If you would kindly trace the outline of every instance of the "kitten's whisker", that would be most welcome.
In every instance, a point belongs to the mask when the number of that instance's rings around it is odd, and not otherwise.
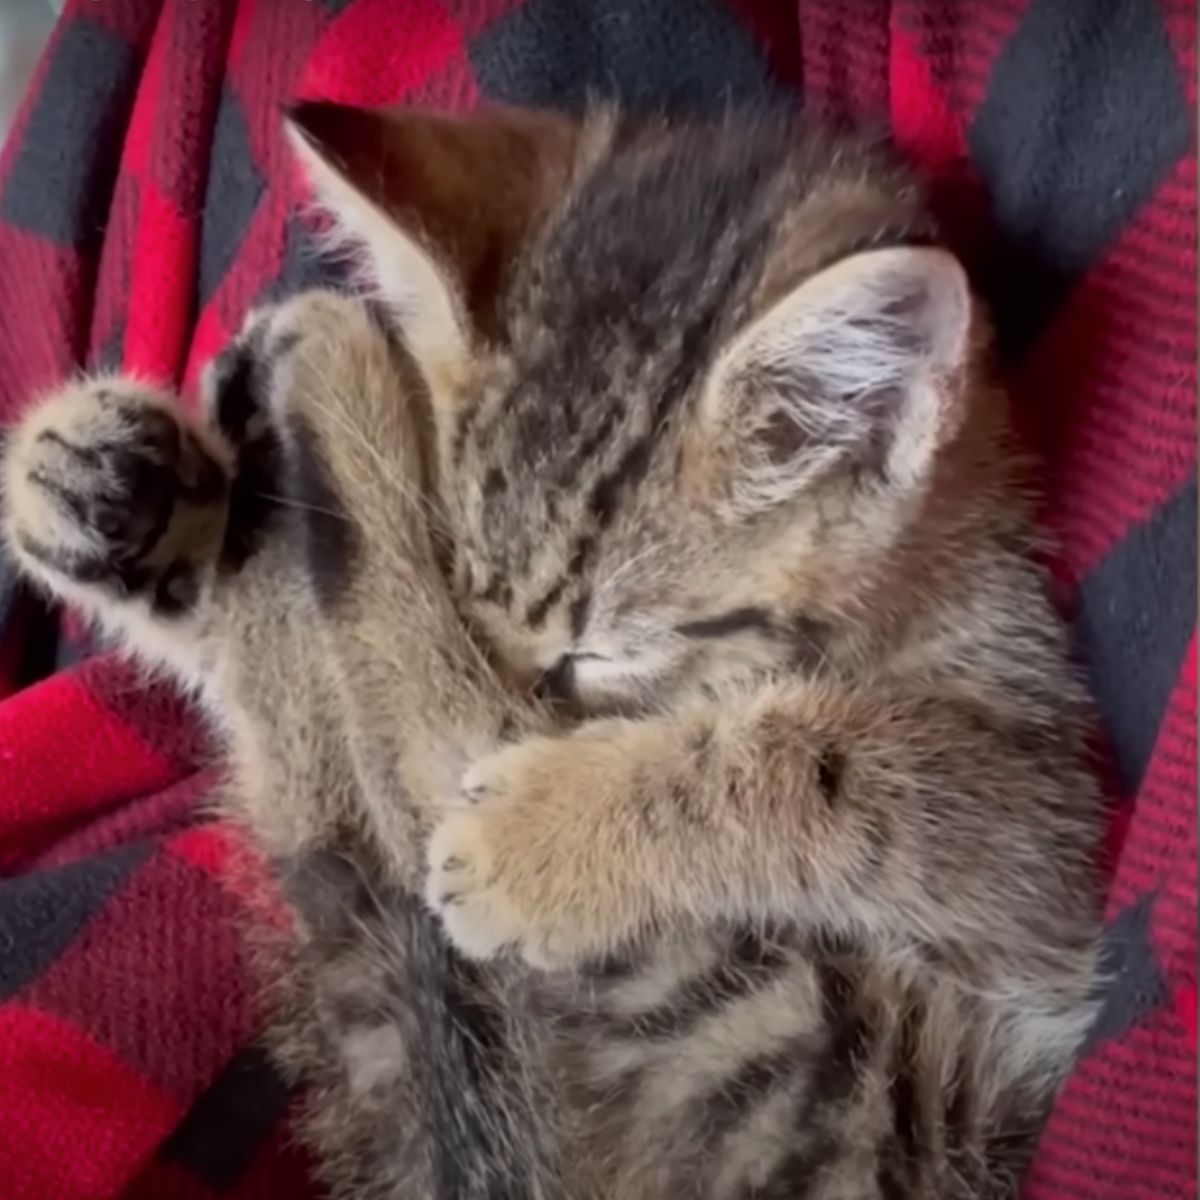
[[[255,494],[260,498],[294,509],[322,514],[344,522],[349,523],[349,519],[346,515],[333,510],[272,493],[260,491]]]
[[[310,393],[307,400],[333,421],[367,451],[381,469],[382,482],[406,503],[417,508],[433,527],[444,533],[445,522],[438,509],[424,493],[398,478],[395,466],[346,415],[341,405],[336,409]],[[339,395],[337,385],[318,369],[317,373],[329,396]]]

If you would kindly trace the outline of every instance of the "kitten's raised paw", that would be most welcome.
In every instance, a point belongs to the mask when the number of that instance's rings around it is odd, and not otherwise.
[[[170,614],[187,606],[195,594],[197,562],[221,536],[229,465],[222,447],[187,426],[173,410],[172,399],[146,384],[126,379],[101,379],[72,384],[32,410],[13,433],[4,463],[5,524],[8,543],[29,571],[59,591],[94,587],[118,597],[145,596],[155,610]]]
[[[305,396],[305,389],[293,389],[291,376],[299,363],[333,372],[324,379],[328,391],[342,381],[336,367],[342,356],[383,337],[361,299],[329,290],[313,289],[249,312],[237,337],[206,371],[203,389],[217,425],[234,440],[253,439],[261,426],[256,418],[282,417],[283,411]]]

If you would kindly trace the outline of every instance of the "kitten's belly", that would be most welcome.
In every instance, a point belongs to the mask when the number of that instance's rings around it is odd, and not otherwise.
[[[923,998],[910,980],[850,949],[820,951],[798,939],[730,933],[689,936],[662,948],[636,967],[595,977],[572,999],[558,998],[576,1010],[558,1046],[580,1136],[571,1167],[582,1176],[569,1194],[615,1200],[837,1200],[864,1200],[876,1196],[924,1198],[1007,1194],[978,1177],[967,1192],[956,1192],[947,1181],[971,1182],[966,1160],[982,1169],[983,1096],[950,1096],[949,1079],[966,1088],[975,1072],[961,1063],[963,1048],[975,1040],[943,994]]]

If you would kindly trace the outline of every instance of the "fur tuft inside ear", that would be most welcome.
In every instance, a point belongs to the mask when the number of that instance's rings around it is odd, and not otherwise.
[[[939,249],[903,247],[858,253],[805,281],[735,338],[716,364],[704,397],[704,415],[722,429],[735,461],[734,491],[739,507],[756,509],[792,499],[817,477],[838,465],[852,464],[874,473],[882,482],[899,488],[912,487],[926,475],[937,448],[958,428],[961,379],[967,361],[971,314],[970,292],[963,269],[952,255]]]

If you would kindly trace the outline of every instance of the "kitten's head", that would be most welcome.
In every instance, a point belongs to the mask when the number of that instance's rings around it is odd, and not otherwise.
[[[972,353],[972,305],[961,266],[933,246],[919,200],[908,178],[869,146],[830,138],[776,112],[695,124],[498,112],[462,119],[305,106],[292,116],[291,132],[315,189],[363,260],[428,386],[437,440],[436,477],[454,539],[453,584],[462,608],[511,675],[526,682],[550,674],[593,706],[657,698],[781,665],[819,661],[867,613],[887,612],[890,588],[913,585],[913,533],[930,510],[946,446],[961,440]]]

